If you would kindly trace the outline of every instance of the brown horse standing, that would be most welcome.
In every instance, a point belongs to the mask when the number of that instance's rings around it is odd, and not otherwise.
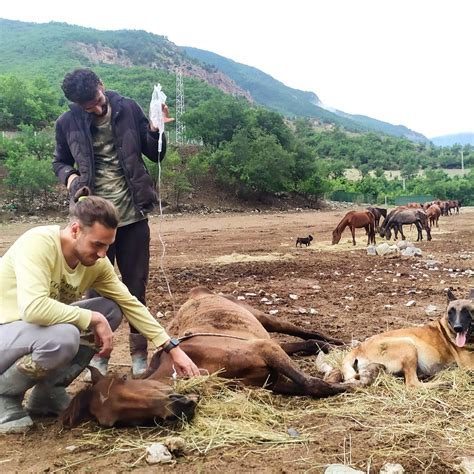
[[[371,243],[375,243],[375,219],[373,214],[367,210],[362,211],[349,211],[340,222],[337,226],[332,235],[332,245],[339,243],[343,232],[348,225],[352,234],[353,245],[356,245],[355,236],[355,228],[365,228],[368,238],[367,246]]]

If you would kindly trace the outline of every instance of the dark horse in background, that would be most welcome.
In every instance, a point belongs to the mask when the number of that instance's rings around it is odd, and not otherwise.
[[[366,209],[371,212],[374,216],[375,222],[374,221],[375,227],[375,232],[378,233],[380,229],[380,221],[381,217],[382,217],[386,218],[387,214],[387,210],[388,209],[370,206],[366,208]]]
[[[403,233],[403,225],[415,224],[418,232],[417,241],[423,240],[422,229],[426,230],[427,240],[431,241],[431,230],[428,221],[428,217],[425,211],[418,209],[409,209],[401,207],[403,208],[398,208],[390,212],[384,222],[380,230],[380,237],[386,237],[389,241],[391,238],[391,230],[393,229],[395,234],[394,239],[398,239],[398,233],[400,233],[403,240],[405,240],[405,236]]]
[[[355,228],[365,228],[368,238],[367,246],[371,243],[375,243],[375,218],[372,212],[366,210],[361,211],[349,211],[338,224],[332,235],[332,245],[339,243],[343,232],[346,227],[349,227],[352,235],[353,245],[356,245],[355,236]]]

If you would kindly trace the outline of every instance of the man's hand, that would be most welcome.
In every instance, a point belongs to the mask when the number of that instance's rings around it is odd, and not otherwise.
[[[174,366],[176,371],[178,375],[183,376],[196,376],[201,374],[198,368],[182,349],[178,346],[170,350],[169,354],[173,361]]]
[[[166,104],[162,104],[162,109],[164,118],[164,122],[165,124],[171,122],[175,120],[175,118],[173,118],[169,117],[169,110],[167,105]]]
[[[162,109],[164,120],[164,124],[171,122],[172,122],[176,119],[169,117],[169,110],[167,105],[166,104],[162,104]],[[159,130],[158,128],[154,126],[152,122],[150,120],[149,125],[150,131],[154,132],[158,132]]]
[[[113,333],[111,328],[107,320],[101,313],[93,311],[92,314],[91,322],[89,326],[94,333],[96,346],[102,348],[98,354],[101,357],[109,357],[113,348]]]
[[[71,174],[68,178],[66,186],[68,191],[70,190],[71,185],[74,180],[78,178],[78,175],[76,174]]]

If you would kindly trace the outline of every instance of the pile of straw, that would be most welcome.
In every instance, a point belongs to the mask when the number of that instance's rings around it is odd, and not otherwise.
[[[474,374],[458,369],[442,371],[434,380],[444,381],[450,388],[408,390],[402,380],[387,374],[381,374],[372,386],[356,392],[318,400],[302,397],[281,397],[263,389],[231,388],[226,381],[215,376],[201,377],[179,382],[176,388],[180,393],[199,393],[201,397],[195,417],[190,423],[183,421],[177,430],[160,427],[128,429],[92,429],[88,426],[83,433],[80,445],[85,451],[91,449],[101,457],[127,452],[133,453],[133,466],[143,460],[145,447],[154,442],[162,442],[167,436],[178,435],[186,440],[188,456],[205,454],[217,448],[239,446],[238,456],[260,445],[277,449],[295,443],[323,443],[327,440],[340,440],[339,449],[324,453],[324,458],[301,460],[301,468],[309,469],[335,462],[351,463],[353,459],[367,467],[372,463],[397,462],[425,468],[431,464],[453,470],[456,457],[474,453]],[[330,357],[332,363],[338,365],[344,353],[336,351]],[[297,437],[288,433],[289,427],[297,428]],[[345,446],[350,438],[350,447]]]

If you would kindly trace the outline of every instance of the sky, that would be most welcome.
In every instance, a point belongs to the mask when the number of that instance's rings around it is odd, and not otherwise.
[[[474,62],[473,58],[474,36],[474,3],[470,0],[273,0],[186,0],[121,2],[106,0],[81,0],[76,2],[49,0],[11,0],[2,2],[0,18],[38,22],[59,21],[103,30],[138,29],[165,36],[179,46],[190,46],[210,51],[261,70],[290,87],[314,92],[325,105],[353,114],[361,114],[397,125],[401,124],[430,138],[442,135],[474,131]]]

